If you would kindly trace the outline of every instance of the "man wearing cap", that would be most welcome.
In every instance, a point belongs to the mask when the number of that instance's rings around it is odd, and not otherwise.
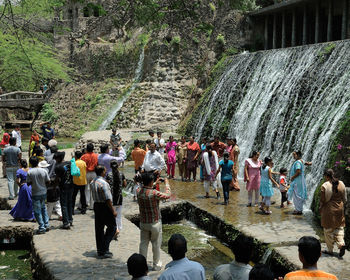
[[[30,158],[29,162],[32,167],[28,172],[27,177],[27,184],[32,186],[32,197],[33,209],[36,220],[39,224],[39,228],[37,232],[39,234],[43,234],[47,231],[49,231],[49,219],[45,202],[47,195],[47,185],[50,181],[50,179],[47,170],[39,166],[39,159],[35,156]],[[40,165],[44,167],[50,166],[45,162]]]
[[[44,122],[40,124],[41,130],[42,128],[43,136],[43,137],[47,138],[49,140],[56,138],[55,137],[54,129],[52,128],[51,127],[51,122]]]

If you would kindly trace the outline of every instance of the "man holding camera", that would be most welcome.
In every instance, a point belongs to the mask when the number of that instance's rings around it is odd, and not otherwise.
[[[143,186],[137,190],[137,198],[139,206],[140,216],[140,227],[141,233],[140,250],[140,254],[147,258],[148,245],[151,240],[152,245],[153,259],[153,270],[159,271],[162,266],[160,259],[160,248],[162,241],[162,230],[161,215],[159,207],[159,201],[169,199],[171,194],[170,186],[167,179],[158,178],[156,182],[154,180],[155,176],[151,173],[142,173],[142,178]],[[165,182],[165,193],[161,192],[155,189],[155,186],[161,182]]]

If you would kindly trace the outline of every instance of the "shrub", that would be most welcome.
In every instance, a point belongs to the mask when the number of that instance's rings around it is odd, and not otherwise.
[[[217,35],[216,40],[219,44],[224,45],[225,45],[226,41],[225,43],[225,39],[224,35],[222,35],[221,33]]]
[[[179,36],[174,36],[172,39],[171,43],[175,45],[179,45],[181,41],[181,37]]]
[[[45,103],[43,106],[42,112],[42,116],[44,121],[48,121],[53,122],[57,120],[58,118],[58,116],[54,110],[51,104],[49,103]]]
[[[215,12],[216,11],[216,7],[215,7],[214,3],[209,3],[209,8],[210,6],[211,11]]]

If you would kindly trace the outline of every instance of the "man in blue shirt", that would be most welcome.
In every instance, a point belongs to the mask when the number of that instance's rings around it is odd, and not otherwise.
[[[221,182],[223,187],[224,199],[224,204],[227,205],[229,200],[229,194],[230,184],[232,181],[232,175],[235,171],[234,170],[234,162],[230,160],[229,159],[229,155],[226,151],[224,154],[224,160],[219,161],[219,169],[217,170],[216,177],[221,171]]]
[[[187,251],[187,244],[186,240],[183,235],[179,234],[173,234],[168,242],[168,253],[172,256],[173,261],[167,264],[164,271],[158,279],[159,280],[187,279],[205,280],[205,271],[203,267],[200,263],[188,260],[185,255]]]
[[[52,128],[51,127],[51,123],[49,122],[44,122],[40,124],[41,130],[42,128],[43,136],[43,137],[47,138],[49,140],[56,138],[55,137],[54,129]]]

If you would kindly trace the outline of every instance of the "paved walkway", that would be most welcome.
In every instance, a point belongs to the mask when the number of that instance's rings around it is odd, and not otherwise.
[[[139,250],[139,229],[127,219],[123,217],[123,228],[118,241],[112,241],[110,250],[115,256],[111,259],[107,259],[101,260],[96,258],[96,249],[94,231],[94,226],[93,211],[89,210],[86,215],[79,214],[74,216],[74,225],[71,230],[66,230],[60,229],[62,222],[57,221],[57,216],[53,216],[54,220],[50,221],[51,230],[45,235],[33,235],[33,244],[43,263],[56,279],[65,279],[69,280],[80,279],[130,279],[127,269],[126,262],[128,257]],[[37,229],[37,223],[25,222],[14,222],[7,209],[6,211],[0,211],[0,227],[29,227],[33,229]],[[0,178],[0,197],[8,197],[7,183],[6,179]],[[164,265],[172,260],[163,250],[161,253],[161,259]],[[151,246],[149,246],[148,259],[150,268],[152,265],[152,257]],[[155,279],[160,275],[162,271],[158,272],[150,272],[148,275]],[[125,199],[124,209],[128,209],[128,203],[132,203]],[[13,206],[17,200],[7,201]]]

